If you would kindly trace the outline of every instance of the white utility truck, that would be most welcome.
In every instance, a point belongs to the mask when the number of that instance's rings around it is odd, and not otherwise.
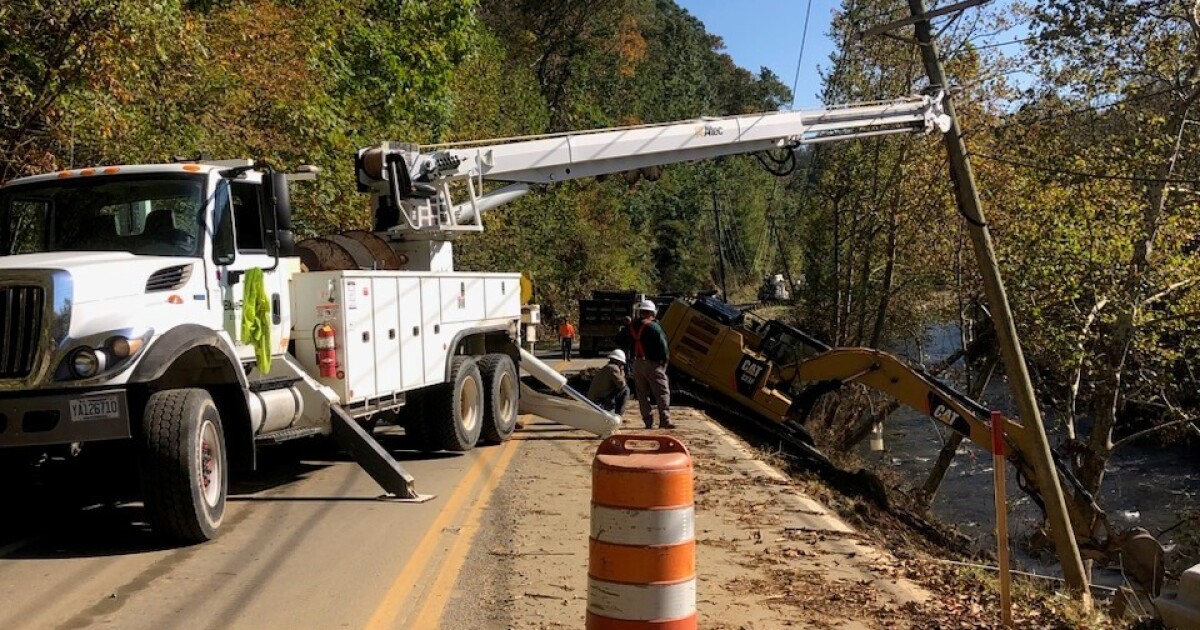
[[[621,422],[566,387],[563,377],[521,349],[521,280],[518,274],[454,271],[451,239],[458,233],[481,230],[483,212],[527,193],[529,186],[742,153],[782,151],[775,164],[789,161],[800,144],[891,133],[946,130],[940,95],[808,112],[779,112],[439,147],[388,143],[356,152],[355,167],[359,191],[371,194],[375,220],[374,241],[391,250],[334,268],[302,266],[293,235],[288,181],[313,177],[312,168],[288,175],[251,161],[204,161],[75,169],[14,180],[0,187],[0,463],[10,466],[72,458],[91,450],[120,449],[135,456],[148,519],[156,530],[179,541],[204,541],[216,534],[224,514],[230,468],[253,468],[257,447],[316,434],[334,437],[389,494],[401,499],[422,500],[411,478],[369,434],[376,421],[400,423],[421,449],[462,451],[509,438],[520,410],[608,436]],[[566,397],[541,394],[519,383],[522,369]],[[510,183],[488,191],[488,180]]]

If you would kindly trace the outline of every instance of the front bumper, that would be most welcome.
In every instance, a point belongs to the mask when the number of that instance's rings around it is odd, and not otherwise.
[[[129,406],[125,389],[109,389],[77,390],[34,394],[30,392],[0,394],[0,447],[41,446],[128,438],[131,436]],[[111,417],[82,420],[73,420],[71,402],[87,399],[111,401],[116,398],[116,413]]]

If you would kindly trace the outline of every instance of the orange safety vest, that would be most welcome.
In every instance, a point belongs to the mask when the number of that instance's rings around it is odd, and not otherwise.
[[[559,337],[566,339],[574,339],[576,335],[576,331],[574,326],[569,323],[565,323],[560,326],[559,331]]]
[[[631,322],[629,326],[634,343],[634,358],[644,359],[646,357],[645,350],[641,339],[642,333],[648,326],[648,321],[637,320],[639,321]],[[637,325],[640,321],[641,325]]]

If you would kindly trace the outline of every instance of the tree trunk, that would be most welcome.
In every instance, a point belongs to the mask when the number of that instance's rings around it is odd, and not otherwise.
[[[1136,240],[1117,306],[1116,322],[1103,337],[1101,361],[1097,371],[1099,384],[1091,405],[1093,425],[1087,441],[1087,447],[1080,459],[1079,478],[1085,489],[1094,494],[1098,493],[1103,482],[1106,464],[1113,450],[1112,435],[1123,401],[1123,382],[1126,363],[1137,333],[1136,321],[1147,294],[1147,276],[1151,270],[1150,262],[1156,238],[1165,216],[1167,180],[1172,176],[1182,145],[1181,140],[1190,107],[1200,96],[1200,89],[1191,94],[1172,117],[1171,128],[1179,128],[1174,150],[1156,169],[1156,181],[1148,184],[1146,205],[1143,212],[1141,230]]]
[[[898,248],[897,244],[898,228],[898,207],[900,199],[900,192],[897,186],[892,205],[889,209],[885,267],[881,290],[876,312],[875,324],[869,344],[870,348],[878,348],[881,343],[895,278],[895,266]]]

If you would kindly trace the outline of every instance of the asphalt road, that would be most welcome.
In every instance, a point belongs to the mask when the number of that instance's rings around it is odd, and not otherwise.
[[[370,628],[437,627],[485,503],[520,447],[519,440],[462,454],[421,454],[406,450],[402,434],[380,438],[416,479],[419,491],[437,497],[420,505],[380,499],[381,491],[354,463],[324,447],[294,445],[269,454],[260,472],[233,482],[225,522],[216,541],[189,547],[167,547],[144,525],[139,504],[93,505],[64,498],[69,491],[26,501],[5,501],[0,522],[0,628],[285,628]]]

